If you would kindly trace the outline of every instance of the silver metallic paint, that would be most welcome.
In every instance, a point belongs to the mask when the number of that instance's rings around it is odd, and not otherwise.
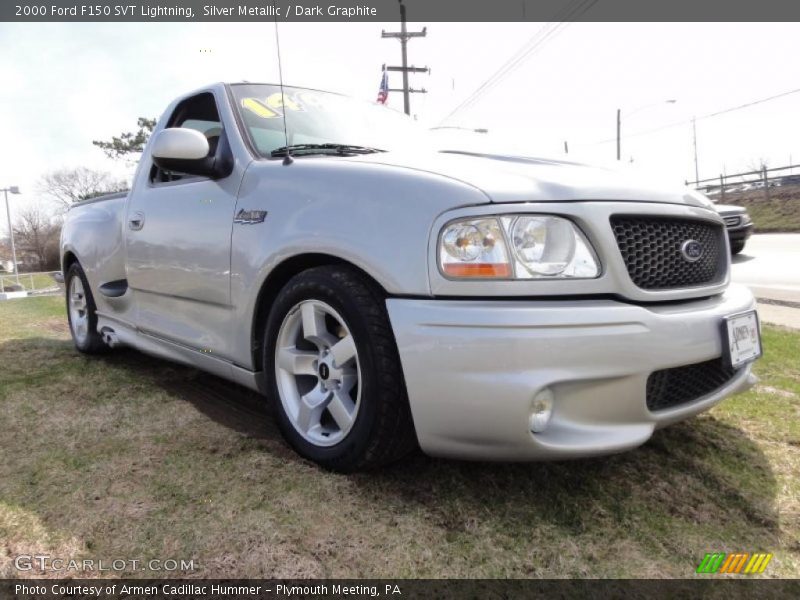
[[[432,224],[440,213],[453,207],[487,202],[485,195],[470,186],[432,175],[402,169],[355,163],[338,158],[297,158],[291,166],[285,166],[279,161],[256,161],[247,171],[240,191],[239,206],[252,210],[267,210],[268,216],[261,227],[240,226],[233,229],[231,256],[231,288],[236,338],[249,340],[259,290],[270,273],[284,261],[301,254],[313,253],[333,256],[352,263],[367,273],[391,294],[431,295],[427,271],[429,258],[428,245]],[[249,344],[244,344],[233,357],[238,364],[249,365],[251,360]]]
[[[611,300],[530,301],[388,299],[387,307],[398,344],[418,439],[423,450],[431,455],[492,460],[561,459],[622,451],[643,444],[656,429],[706,410],[727,396],[751,384],[749,364],[723,389],[697,401],[656,413],[649,412],[644,399],[647,376],[656,370],[705,361],[722,355],[722,341],[719,325],[724,316],[756,308],[751,292],[742,286],[731,286],[724,294],[688,303],[642,306]],[[555,394],[552,422],[543,434],[533,434],[527,429],[534,395],[548,386]]]
[[[224,84],[212,85],[174,100],[165,117],[186,97],[208,90],[214,94],[235,160],[232,176],[220,181],[195,178],[154,186],[149,183],[150,147],[146,147],[129,196],[75,206],[68,214],[62,233],[62,256],[72,252],[84,268],[98,308],[98,329],[113,328],[119,342],[162,357],[189,364],[263,392],[263,383],[252,355],[253,318],[264,281],[282,262],[303,254],[325,254],[353,263],[374,278],[391,295],[428,299],[389,298],[387,305],[400,350],[419,439],[427,452],[456,457],[520,459],[587,455],[625,449],[643,443],[656,427],[704,410],[748,383],[749,366],[721,393],[672,411],[653,416],[644,408],[643,382],[651,370],[695,362],[720,355],[720,317],[753,307],[751,293],[723,282],[706,288],[657,292],[640,290],[631,283],[608,225],[608,216],[620,213],[687,216],[721,222],[703,197],[686,189],[664,190],[625,178],[611,171],[558,161],[458,154],[385,153],[355,157],[298,158],[288,167],[280,160],[255,160],[239,132]],[[438,272],[435,247],[442,225],[456,217],[541,211],[574,219],[597,251],[603,270],[598,279],[574,281],[450,281]],[[557,393],[553,428],[534,439],[527,429],[529,404],[536,388],[551,384]],[[104,283],[124,279],[129,281],[129,290],[119,298],[105,298],[97,289]],[[267,211],[264,223],[244,225],[232,222],[239,211]],[[628,300],[547,300],[547,296],[616,295]],[[139,211],[146,215],[141,231],[130,230],[127,222]],[[633,304],[660,300],[685,300],[668,306]],[[488,300],[500,296],[519,300]]]
[[[209,152],[209,144],[207,139],[203,134],[196,130],[186,128],[174,127],[160,130],[154,137],[151,154],[153,157],[177,159],[192,160],[205,158]]]

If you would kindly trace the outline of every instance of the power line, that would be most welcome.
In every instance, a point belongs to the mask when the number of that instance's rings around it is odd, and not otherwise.
[[[494,87],[517,67],[549,38],[553,36],[563,24],[549,24],[540,29],[531,40],[535,42],[531,47],[527,45],[505,63],[491,76],[487,79],[443,119],[442,123],[453,117],[457,113],[472,105],[485,93]]]
[[[485,80],[466,98],[449,113],[440,123],[444,123],[458,112],[462,110],[472,103],[502,75],[502,73],[512,61],[517,60],[530,50],[527,49],[531,43],[538,40],[542,33],[553,25],[549,23],[536,32],[520,50],[511,57],[496,71],[491,76]]]
[[[441,121],[443,123],[460,111],[472,105],[484,93],[496,85],[528,57],[561,27],[564,23],[548,23],[534,34],[517,52],[503,63],[497,70]]]
[[[570,0],[554,17],[554,22],[549,23],[536,32],[524,45],[474,91],[442,120],[440,124],[445,122],[460,111],[472,105],[485,93],[497,85],[511,73],[522,65],[524,61],[537,52],[549,41],[569,25],[569,21],[577,19],[600,0]]]
[[[707,115],[700,118],[708,118],[734,111],[746,108],[773,100],[796,93],[800,92],[800,88],[792,90],[766,98],[748,103]]]
[[[751,107],[800,92],[800,88],[796,88],[782,93],[718,111],[699,116],[694,119],[683,120],[674,122],[654,128],[630,134],[624,137],[630,138],[650,135],[668,129],[689,124],[697,120],[703,120]],[[598,145],[617,141],[616,138],[611,138],[591,143],[585,145]]]

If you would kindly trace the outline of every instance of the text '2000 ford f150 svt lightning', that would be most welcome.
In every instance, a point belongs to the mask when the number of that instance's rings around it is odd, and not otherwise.
[[[302,455],[332,469],[350,472],[398,459],[417,446],[434,456],[500,460],[562,459],[623,451],[645,443],[656,429],[696,414],[752,384],[751,364],[761,353],[758,318],[750,291],[729,283],[730,255],[724,223],[706,198],[684,188],[662,189],[598,167],[518,156],[427,149],[412,121],[388,108],[314,90],[247,83],[213,85],[175,100],[162,117],[143,154],[130,192],[76,204],[68,213],[61,242],[70,328],[77,348],[90,354],[121,344],[203,369],[261,392],[272,402],[283,436]]]

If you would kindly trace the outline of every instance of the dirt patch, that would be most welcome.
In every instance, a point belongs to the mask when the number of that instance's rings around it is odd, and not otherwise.
[[[792,399],[797,398],[797,394],[793,392],[770,386],[764,385],[760,385],[756,387],[756,392],[762,393],[780,396],[784,398],[790,398]]]
[[[67,338],[70,334],[68,321],[62,318],[55,317],[42,322],[41,325],[42,329],[58,338]]]

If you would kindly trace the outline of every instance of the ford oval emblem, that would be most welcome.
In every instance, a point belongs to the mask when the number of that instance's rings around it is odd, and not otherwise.
[[[681,247],[681,252],[685,260],[689,262],[695,262],[702,258],[704,251],[702,244],[696,240],[691,239],[684,241]]]

